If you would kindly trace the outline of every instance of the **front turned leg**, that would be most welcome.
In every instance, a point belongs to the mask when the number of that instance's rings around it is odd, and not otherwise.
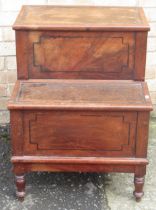
[[[144,179],[146,172],[146,166],[142,167],[138,167],[135,174],[134,178],[134,182],[135,188],[134,195],[136,199],[137,202],[141,201],[141,197],[142,198],[144,194],[143,189],[144,185],[144,181],[145,177]]]
[[[16,193],[16,197],[17,195],[18,200],[23,201],[24,200],[25,192],[25,178],[24,174],[19,174],[21,175],[15,175],[16,189],[17,187]]]
[[[134,195],[136,199],[137,202],[141,201],[141,197],[142,198],[144,194],[143,190],[144,182],[144,177],[139,177],[135,176],[134,178],[134,182],[135,188]]]

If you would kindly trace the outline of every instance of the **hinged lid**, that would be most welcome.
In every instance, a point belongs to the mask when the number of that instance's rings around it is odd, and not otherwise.
[[[23,81],[17,81],[13,94],[8,106],[9,109],[64,109],[70,109],[93,110],[122,110],[135,110],[133,111],[142,110],[152,110],[151,102],[146,83],[145,82],[125,81],[117,80],[119,81],[93,80],[27,80]]]
[[[23,6],[13,26],[14,30],[90,30],[113,31],[120,31],[118,30],[127,31],[149,31],[149,26],[147,22],[142,8],[134,7],[112,7],[90,6],[49,6],[43,5],[41,6]]]

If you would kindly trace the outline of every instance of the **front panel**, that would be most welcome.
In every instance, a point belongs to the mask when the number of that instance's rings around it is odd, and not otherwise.
[[[114,156],[118,156],[127,157],[135,155],[135,145],[136,125],[137,113],[135,112],[130,113],[126,112],[95,112],[87,111],[89,112],[77,111],[49,111],[37,112],[25,111],[24,116],[24,140],[23,151],[24,155],[38,155],[81,156],[101,156],[105,157]]]
[[[17,53],[18,75],[19,79],[37,78],[50,79],[48,78],[67,79],[137,79],[142,77],[144,69],[138,69],[138,63],[143,61],[145,50],[142,51],[136,64],[136,53],[139,53],[136,48],[136,33],[130,32],[66,32],[44,31],[36,31],[28,32],[16,31],[17,39]],[[144,49],[145,42],[146,40],[142,44],[142,49]],[[138,43],[141,40],[137,40]]]

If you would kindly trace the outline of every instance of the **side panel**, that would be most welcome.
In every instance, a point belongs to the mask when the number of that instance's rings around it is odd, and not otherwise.
[[[28,68],[28,60],[29,54],[31,50],[31,48],[29,51],[29,47],[30,45],[28,43],[28,36],[29,32],[25,31],[16,31],[16,51],[17,67],[17,78],[20,79],[29,79]]]
[[[134,76],[134,80],[144,81],[145,79],[145,71],[146,59],[147,37],[147,32],[139,32],[137,33],[136,34],[136,45],[135,62],[135,67]]]
[[[136,146],[136,157],[139,158],[146,158],[147,156],[148,137],[149,122],[149,118],[150,114],[149,112],[139,112],[138,115],[137,131]]]
[[[21,111],[13,110],[11,111],[10,112],[10,119],[11,135],[11,144],[12,154],[15,155],[21,155],[22,157],[23,153],[23,140],[24,142],[23,133],[24,129],[23,120],[23,112]]]

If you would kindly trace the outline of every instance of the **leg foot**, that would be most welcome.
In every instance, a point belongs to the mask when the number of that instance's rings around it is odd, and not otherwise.
[[[18,200],[23,201],[24,200],[25,192],[25,179],[24,175],[17,175],[15,176],[16,188],[17,188],[16,195],[18,199]]]
[[[141,197],[142,198],[144,194],[143,190],[144,182],[144,177],[139,177],[135,176],[134,179],[135,189],[134,193],[133,193],[137,202],[141,201]]]

